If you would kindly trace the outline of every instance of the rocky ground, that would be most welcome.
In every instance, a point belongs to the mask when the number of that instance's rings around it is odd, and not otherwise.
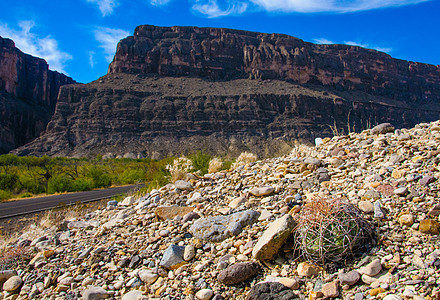
[[[112,201],[103,208],[47,229],[37,237],[30,238],[25,233],[9,244],[14,247],[33,250],[32,260],[15,265],[4,263],[0,272],[1,294],[5,299],[184,299],[318,299],[323,298],[356,299],[440,299],[439,206],[438,199],[440,121],[429,124],[420,124],[412,129],[395,130],[392,126],[384,124],[362,133],[324,139],[315,147],[298,146],[290,155],[236,166],[232,170],[209,174],[201,178],[190,175],[187,180],[169,184],[142,197],[129,197],[120,203]],[[292,249],[292,232],[297,232],[300,213],[323,199],[331,204],[350,203],[359,208],[359,215],[374,228],[374,236],[364,242],[368,251],[351,261],[327,262],[322,266],[316,261],[303,261],[301,253]]]

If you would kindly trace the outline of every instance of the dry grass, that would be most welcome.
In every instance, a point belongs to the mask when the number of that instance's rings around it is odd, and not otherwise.
[[[299,256],[311,261],[324,265],[329,262],[336,263],[343,263],[359,256],[368,249],[373,241],[373,227],[361,215],[360,211],[353,205],[337,200],[325,200],[321,199],[312,202],[304,206],[301,210],[299,214],[295,216],[297,222],[297,226],[294,233],[295,237],[295,248]]]
[[[211,159],[210,163],[209,161],[208,173],[214,173],[218,172],[222,169],[223,163],[219,158],[215,157],[216,158]]]
[[[178,180],[183,180],[185,179],[187,175],[193,167],[191,160],[184,156],[183,156],[174,160],[172,165],[167,165],[166,169],[167,168],[171,175],[171,181],[174,182]]]
[[[236,161],[232,166],[232,168],[236,168],[240,166],[244,165],[257,161],[257,157],[255,154],[248,152],[242,152],[238,157]]]

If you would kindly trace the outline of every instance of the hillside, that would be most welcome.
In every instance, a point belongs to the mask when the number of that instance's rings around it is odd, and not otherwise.
[[[3,286],[5,296],[15,293],[33,299],[62,298],[75,299],[82,295],[84,299],[238,299],[386,299],[437,299],[440,293],[438,288],[440,257],[438,246],[439,222],[439,199],[440,122],[417,124],[413,129],[394,130],[392,126],[384,124],[361,133],[324,139],[319,147],[297,146],[288,156],[237,164],[231,170],[208,174],[201,179],[193,175],[142,196],[129,197],[120,202],[110,201],[107,206],[85,215],[79,213],[63,222],[30,228],[10,241],[9,248],[23,250],[32,261],[4,261],[0,279],[8,280]],[[324,232],[323,237],[314,240],[316,232]],[[310,224],[316,224],[315,230],[306,230]],[[306,233],[304,242],[299,238],[301,233]]]
[[[63,74],[49,70],[49,67],[45,60],[23,53],[17,48],[12,40],[0,37],[0,154],[5,153],[29,142],[40,135],[46,128],[55,110],[58,93],[60,86],[68,84],[75,83],[73,79]]]
[[[290,146],[294,140],[311,141],[317,137],[329,136],[334,132],[360,131],[382,122],[391,122],[398,127],[410,127],[422,121],[433,121],[439,119],[440,71],[438,66],[399,60],[378,51],[343,45],[315,45],[287,35],[258,33],[227,29],[187,27],[159,27],[146,25],[137,27],[133,35],[120,41],[107,75],[89,84],[62,87],[54,115],[44,134],[33,142],[17,150],[17,154],[88,156],[109,153],[119,155],[129,152],[140,152],[149,157],[161,157],[200,150],[222,155],[229,153],[237,154],[244,150],[249,149],[261,155],[276,154]]]

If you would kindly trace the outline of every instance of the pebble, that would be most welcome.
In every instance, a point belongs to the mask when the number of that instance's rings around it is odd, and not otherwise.
[[[249,279],[253,277],[260,272],[261,268],[259,264],[255,262],[240,262],[242,263],[237,263],[230,266],[220,272],[218,276],[218,281],[224,284],[229,285],[234,285],[240,283]]]
[[[129,206],[134,204],[136,200],[133,196],[131,196],[124,198],[124,199],[120,204],[120,205],[125,206]]]
[[[194,188],[191,183],[183,180],[177,180],[174,184],[177,189],[185,191],[187,190],[190,191],[194,189]]]
[[[190,245],[185,246],[183,257],[183,258],[185,261],[189,261],[195,257],[196,251],[194,245],[190,244]]]
[[[412,226],[414,223],[414,216],[410,214],[404,214],[399,217],[399,221],[400,225],[405,226]]]
[[[253,286],[247,295],[246,300],[251,300],[272,299],[296,299],[295,294],[287,287],[280,283],[276,282],[263,282]]]
[[[321,290],[321,293],[322,291],[324,297],[329,298],[338,297],[339,295],[339,291],[338,289],[339,285],[337,280],[324,284]]]
[[[306,262],[302,262],[298,264],[297,270],[298,276],[303,277],[310,277],[315,276],[319,274],[319,268],[315,265]]]
[[[122,300],[140,300],[143,295],[143,293],[141,291],[137,290],[133,290],[123,295]]]
[[[374,202],[374,217],[377,218],[384,218],[385,216],[385,214],[381,207],[381,202],[378,200]]]
[[[220,242],[224,240],[229,237],[237,235],[243,230],[243,228],[254,223],[258,220],[260,213],[254,210],[245,210],[247,211],[238,212],[230,215],[224,216],[209,217],[197,220],[190,228],[190,231],[196,238],[209,241],[216,242]]]
[[[385,300],[402,300],[402,299],[399,295],[393,294],[389,294],[387,295],[382,299]]]
[[[262,187],[257,187],[250,190],[249,189],[249,193],[253,195],[254,196],[258,197],[265,196],[272,194],[275,190],[275,188],[271,186],[264,186]]]
[[[165,185],[141,197],[134,196],[122,203],[110,203],[86,215],[78,214],[52,227],[33,227],[32,231],[19,233],[17,239],[10,242],[14,250],[18,247],[36,249],[30,262],[24,261],[0,273],[1,287],[10,277],[19,276],[24,282],[13,293],[2,291],[1,297],[25,299],[71,299],[85,293],[84,299],[120,299],[134,290],[151,299],[198,299],[196,294],[203,290],[211,290],[210,299],[262,299],[266,296],[317,299],[321,297],[344,299],[382,298],[386,300],[406,298],[420,300],[422,296],[436,297],[440,281],[438,240],[440,211],[438,181],[440,177],[439,121],[418,125],[410,129],[391,130],[390,126],[384,126],[388,132],[366,130],[360,133],[323,139],[319,147],[296,145],[290,155],[235,165],[230,169],[204,176],[187,176],[188,181]],[[286,241],[280,225],[273,225],[281,219],[296,219],[300,211],[318,199],[342,199],[358,207],[364,219],[372,224],[377,241],[366,253],[347,264],[319,266],[319,262],[297,260],[290,232]],[[372,297],[369,291],[381,292]]]
[[[202,300],[207,300],[211,299],[214,293],[211,289],[201,289],[203,290],[199,290],[195,295],[197,299]]]
[[[440,227],[440,223],[434,220],[430,219],[424,219],[426,220],[422,220],[419,225],[419,231],[426,234],[438,235],[439,233]]]
[[[82,295],[84,300],[92,300],[105,299],[109,296],[107,292],[107,291],[100,287],[90,287],[83,291]]]
[[[157,280],[158,276],[158,274],[153,272],[152,270],[143,269],[145,270],[139,270],[138,275],[139,277],[142,281],[143,282],[151,285],[152,284]]]
[[[372,202],[368,201],[360,201],[358,204],[359,209],[365,213],[372,213],[374,211],[374,207]]]
[[[166,249],[160,262],[160,266],[164,267],[164,268],[173,270],[178,268],[186,263],[183,258],[184,251],[185,247],[180,246],[173,244]]]
[[[380,259],[374,259],[374,260],[364,267],[363,267],[359,269],[359,273],[364,274],[370,276],[374,276],[378,274],[382,271],[382,267]]]
[[[346,273],[340,273],[338,274],[338,278],[342,286],[343,285],[345,284],[352,285],[356,284],[359,280],[361,276],[360,273],[354,270],[351,271]]]
[[[15,275],[6,280],[3,285],[3,290],[9,292],[13,292],[17,290],[23,283],[23,282],[22,278],[16,275]]]
[[[377,125],[370,130],[371,134],[385,134],[389,132],[393,132],[395,129],[395,128],[392,124],[388,123],[382,123],[378,125]]]

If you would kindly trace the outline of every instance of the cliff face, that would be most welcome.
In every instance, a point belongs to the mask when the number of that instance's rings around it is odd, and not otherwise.
[[[154,73],[164,76],[193,76],[215,80],[228,80],[237,78],[290,80],[302,84],[310,83],[322,85],[341,90],[356,90],[403,101],[431,101],[438,102],[440,98],[440,67],[395,59],[384,53],[355,46],[339,45],[319,45],[305,42],[297,38],[280,34],[267,34],[227,29],[184,27],[158,27],[146,25],[137,27],[133,36],[128,37],[119,43],[115,57],[109,68],[109,73]]]
[[[63,85],[75,82],[71,78],[57,72],[49,70],[48,65],[45,60],[25,54],[15,47],[14,41],[0,37],[0,140],[0,154],[22,145],[32,140],[40,135],[45,129],[55,109],[59,88]]]
[[[17,150],[17,154],[85,155],[109,152],[120,154],[127,152],[146,152],[147,156],[178,154],[200,149],[222,154],[249,149],[263,155],[285,148],[285,141],[305,140],[332,135],[334,130],[362,130],[382,122],[390,122],[399,127],[409,127],[421,122],[439,119],[440,108],[440,68],[435,66],[398,60],[377,51],[342,45],[314,45],[286,35],[267,34],[212,28],[138,26],[134,35],[120,41],[113,61],[109,67],[109,74],[88,85],[72,85],[61,88],[56,111],[45,133],[33,142]]]

